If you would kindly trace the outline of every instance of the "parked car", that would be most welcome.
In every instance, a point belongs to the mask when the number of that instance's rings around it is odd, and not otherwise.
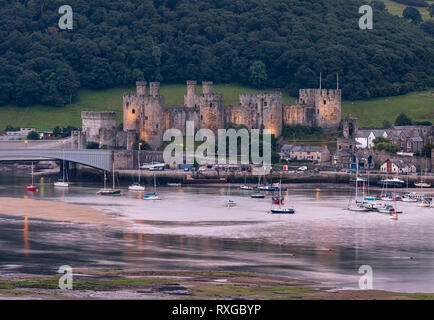
[[[165,164],[164,163],[156,162],[150,162],[152,163],[144,164],[141,167],[142,170],[158,171],[160,171],[164,170],[165,166]]]
[[[307,166],[302,166],[298,168],[297,171],[307,171],[308,167],[307,169]]]

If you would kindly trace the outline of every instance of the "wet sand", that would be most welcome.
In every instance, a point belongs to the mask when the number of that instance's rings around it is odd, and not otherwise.
[[[0,213],[5,215],[41,219],[55,221],[79,223],[115,226],[120,226],[121,222],[108,216],[102,212],[86,206],[69,204],[62,202],[40,200],[22,199],[4,197],[0,197]]]

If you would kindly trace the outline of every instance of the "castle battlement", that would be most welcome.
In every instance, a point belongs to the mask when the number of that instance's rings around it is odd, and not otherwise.
[[[202,81],[202,92],[197,93],[197,81],[189,80],[186,84],[186,89],[183,106],[166,108],[164,96],[160,94],[160,82],[154,82],[149,83],[142,81],[136,82],[136,93],[123,93],[123,123],[125,131],[135,130],[138,137],[146,141],[155,149],[161,146],[164,131],[171,128],[176,128],[184,132],[187,121],[194,121],[196,128],[204,128],[216,131],[224,127],[227,122],[246,126],[250,129],[270,129],[277,137],[281,135],[283,125],[294,125],[298,124],[328,128],[334,128],[339,125],[341,118],[341,90],[328,89],[299,89],[299,101],[291,106],[282,106],[282,91],[264,91],[239,93],[239,105],[231,105],[224,109],[224,94],[213,92],[213,82],[207,81]]]

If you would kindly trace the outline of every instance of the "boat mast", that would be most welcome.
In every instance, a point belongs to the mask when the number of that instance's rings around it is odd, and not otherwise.
[[[138,182],[140,185],[140,154],[142,142],[139,142],[138,147],[139,145],[138,160]]]
[[[32,161],[32,174],[31,172],[32,180],[32,186],[34,186],[34,165]]]
[[[106,170],[104,170],[104,191],[106,188],[106,181],[107,179],[106,174]]]
[[[113,163],[113,172],[112,170],[113,174],[112,173],[113,181],[113,186],[112,188],[114,191],[115,187],[115,175],[114,164],[114,160]]]

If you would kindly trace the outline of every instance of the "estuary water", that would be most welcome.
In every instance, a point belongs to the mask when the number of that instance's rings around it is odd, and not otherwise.
[[[345,211],[351,191],[350,186],[329,184],[307,185],[290,185],[285,195],[287,203],[295,207],[296,215],[270,215],[271,199],[251,199],[249,191],[242,191],[236,186],[223,185],[219,187],[193,186],[171,187],[159,186],[158,191],[164,199],[160,201],[146,201],[141,199],[142,194],[131,192],[124,186],[121,197],[103,197],[95,195],[101,185],[89,183],[72,183],[69,189],[57,189],[48,181],[38,184],[39,192],[34,194],[28,193],[25,188],[28,178],[0,176],[0,197],[33,198],[85,205],[101,210],[112,217],[127,222],[123,228],[116,228],[10,217],[0,209],[0,274],[14,273],[54,274],[61,265],[69,265],[73,268],[90,268],[94,267],[139,269],[212,271],[227,270],[256,272],[318,282],[341,289],[359,289],[359,267],[366,264],[373,269],[373,289],[406,292],[434,292],[434,208],[418,208],[414,203],[398,203],[399,210],[403,211],[398,221],[391,221],[387,215],[371,212],[361,213]],[[238,205],[232,208],[224,207],[228,199],[236,201]],[[152,186],[147,186],[148,191],[152,191]]]

